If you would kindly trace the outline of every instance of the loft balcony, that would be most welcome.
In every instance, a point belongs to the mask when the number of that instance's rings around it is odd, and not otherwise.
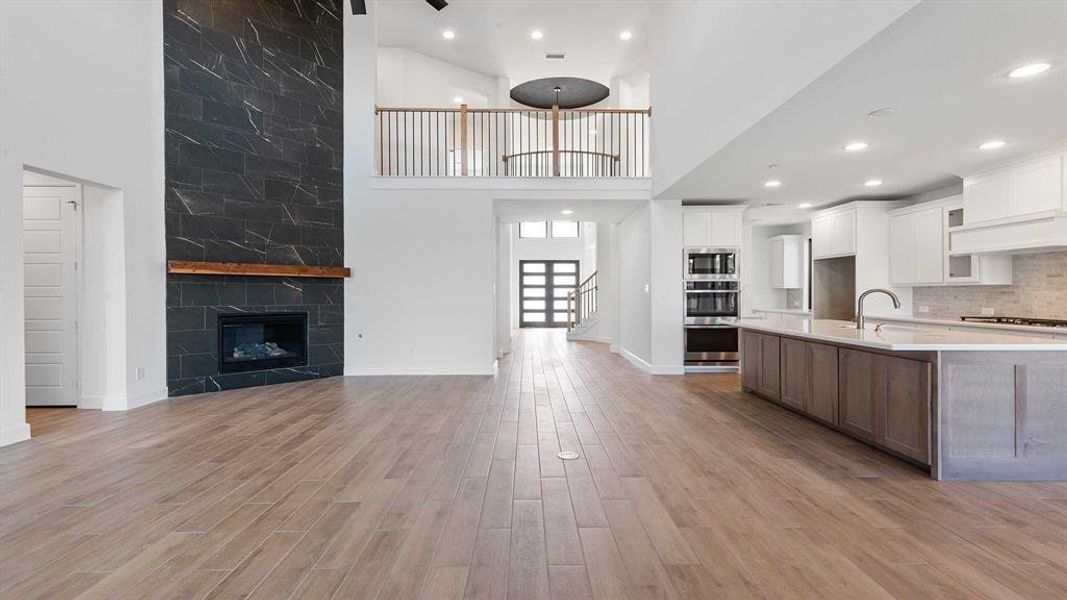
[[[397,108],[375,107],[375,134],[377,175],[385,177],[570,178],[638,179],[650,177],[649,149],[651,109],[577,109],[471,108],[463,104],[456,108]]]

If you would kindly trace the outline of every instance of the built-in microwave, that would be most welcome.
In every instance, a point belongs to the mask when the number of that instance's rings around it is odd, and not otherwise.
[[[687,326],[692,325],[713,325],[736,324],[740,311],[740,295],[739,282],[735,280],[684,281],[684,322]]]
[[[739,278],[738,249],[734,247],[711,248],[707,247],[688,247],[683,250],[683,259],[684,279],[689,280],[735,280]]]

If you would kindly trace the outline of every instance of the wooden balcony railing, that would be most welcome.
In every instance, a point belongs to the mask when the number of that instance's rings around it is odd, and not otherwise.
[[[376,108],[377,173],[382,176],[423,177],[587,177],[640,178],[649,176],[649,144],[651,109],[550,109],[473,109],[464,104],[457,108]]]

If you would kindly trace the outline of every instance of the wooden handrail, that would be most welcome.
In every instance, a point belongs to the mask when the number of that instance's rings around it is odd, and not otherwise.
[[[598,288],[596,281],[598,271],[595,271],[567,295],[568,316],[567,327],[568,332],[573,331],[575,327],[587,319],[590,314],[597,312],[598,308],[597,292]]]
[[[510,155],[506,154],[502,155],[502,160],[506,162],[510,159],[525,156],[540,155],[557,153],[562,154],[579,154],[599,156],[609,158],[615,161],[620,161],[620,155],[593,151],[579,150],[539,150],[533,151],[515,153]]]

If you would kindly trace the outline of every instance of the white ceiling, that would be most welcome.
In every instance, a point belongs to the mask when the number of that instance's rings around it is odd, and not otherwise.
[[[497,216],[502,222],[509,223],[524,221],[553,220],[575,220],[587,222],[619,223],[640,206],[647,204],[647,200],[582,200],[562,201],[556,200],[500,199],[495,201]],[[572,210],[573,214],[563,215],[562,210]]]
[[[876,191],[879,197],[911,194],[958,182],[957,176],[1025,154],[1067,137],[1067,2],[925,2],[917,6],[670,187],[663,197],[742,200],[753,204],[782,203],[793,209],[800,201],[821,205],[853,198],[877,196],[863,182],[874,177],[885,182]],[[1012,80],[1004,77],[1014,66],[1035,61],[1052,62],[1053,70],[1032,79]],[[1005,139],[1009,144],[998,151],[980,151],[976,146],[990,139]],[[871,143],[869,150],[847,154],[841,146],[856,139]],[[870,111],[884,107],[894,107],[895,114],[875,120],[866,116]],[[783,186],[772,190],[762,186],[767,179],[780,179]]]
[[[486,75],[510,78],[512,86],[533,79],[552,76],[584,77],[606,84],[612,77],[646,72],[647,37],[643,27],[647,20],[648,2],[636,0],[619,0],[612,2],[584,0],[450,0],[449,6],[438,13],[422,0],[380,0],[376,9],[379,45],[405,47]],[[565,52],[565,60],[546,60],[544,54]],[[448,28],[456,33],[454,41],[443,40],[441,33]],[[633,38],[627,42],[619,39],[621,30],[632,30]],[[541,30],[545,36],[540,40],[532,40],[529,33],[535,29]]]

